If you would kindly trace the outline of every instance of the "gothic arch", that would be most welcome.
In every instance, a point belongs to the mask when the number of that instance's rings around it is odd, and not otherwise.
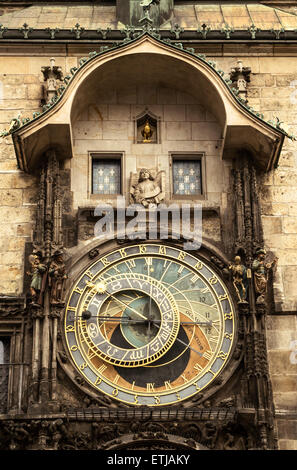
[[[125,434],[114,440],[104,443],[104,450],[176,450],[174,451],[183,450],[193,451],[206,450],[210,450],[206,447],[192,439],[171,434],[159,433],[147,433],[143,432],[138,435],[130,434]]]
[[[72,126],[79,110],[87,95],[91,97],[104,81],[117,83],[123,79],[136,81],[147,80],[162,80],[190,90],[193,95],[200,96],[203,104],[217,119],[221,126],[221,134],[220,145],[222,158],[240,158],[238,151],[243,148],[250,148],[263,169],[269,169],[277,161],[284,137],[284,132],[272,126],[248,110],[235,96],[211,62],[207,61],[191,52],[171,45],[148,34],[144,34],[136,39],[128,42],[99,54],[95,53],[80,61],[80,66],[64,89],[61,97],[42,114],[13,131],[13,136],[19,167],[25,171],[32,171],[39,163],[48,148],[56,148],[61,159],[73,157]],[[143,63],[151,66],[144,69]]]

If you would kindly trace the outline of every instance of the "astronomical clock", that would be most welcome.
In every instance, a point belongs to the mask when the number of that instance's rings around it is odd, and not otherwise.
[[[71,29],[28,29],[11,29],[3,22],[1,42],[5,56],[16,31],[23,50],[41,43],[45,54],[34,58],[34,73],[25,77],[26,86],[41,90],[46,102],[31,118],[22,115],[12,120],[8,131],[1,132],[1,137],[13,140],[18,170],[4,170],[5,188],[13,183],[22,195],[13,215],[12,194],[5,194],[3,234],[9,244],[2,278],[9,291],[0,297],[0,449],[96,450],[135,449],[189,450],[212,449],[276,449],[275,413],[267,354],[266,321],[270,313],[277,314],[272,286],[276,257],[265,247],[261,202],[266,199],[269,171],[276,166],[285,136],[290,137],[280,126],[281,122],[266,121],[247,104],[251,68],[241,65],[229,72],[225,60],[223,72],[210,57],[220,54],[231,32],[195,26],[186,31],[177,24],[168,30],[174,2],[164,2],[161,11],[154,1],[142,1],[135,11],[135,2],[117,0],[114,19],[108,28],[95,30],[77,24]],[[230,44],[236,52],[246,40],[253,48],[267,33],[267,41],[279,42],[272,31],[259,31],[255,42],[251,24],[248,30],[238,30]],[[195,215],[198,203],[201,209],[202,239],[201,249],[189,250],[183,241],[196,226]],[[52,57],[49,66],[42,62],[58,42],[65,51],[63,74]],[[162,239],[162,212],[165,205],[168,217],[166,239]],[[38,62],[42,68],[44,89],[36,74]],[[178,237],[176,220],[184,228]],[[259,195],[258,183],[265,185]],[[138,22],[128,26],[129,18]],[[24,109],[33,109],[29,101]],[[128,25],[119,31],[118,24]]]
[[[234,306],[227,288],[223,281],[205,261],[172,245],[146,242],[127,246],[106,253],[82,271],[72,287],[66,305],[63,326],[66,348],[78,373],[90,384],[93,389],[128,405],[158,407],[175,404],[188,399],[208,387],[227,365],[236,338],[237,322]]]

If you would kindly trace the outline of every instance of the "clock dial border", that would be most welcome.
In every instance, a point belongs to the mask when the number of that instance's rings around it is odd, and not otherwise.
[[[171,405],[190,398],[197,393],[209,386],[221,373],[233,352],[236,334],[236,328],[237,316],[232,299],[224,282],[208,264],[209,263],[174,245],[149,242],[128,245],[123,248],[116,248],[103,255],[82,272],[71,291],[67,303],[64,320],[64,331],[68,352],[76,369],[93,388],[111,397],[130,405],[139,405],[158,406]],[[199,277],[203,278],[212,293],[217,299],[224,326],[221,341],[222,348],[213,358],[209,365],[203,369],[201,373],[191,379],[189,383],[183,384],[173,390],[167,390],[160,392],[149,393],[129,392],[122,390],[117,387],[98,370],[96,374],[87,363],[78,343],[74,339],[74,321],[68,319],[74,317],[80,297],[83,293],[86,282],[90,282],[100,273],[101,277],[110,268],[120,262],[135,258],[142,258],[146,255],[174,261],[195,271]]]

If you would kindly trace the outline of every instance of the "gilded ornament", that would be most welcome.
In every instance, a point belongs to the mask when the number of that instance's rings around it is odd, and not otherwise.
[[[143,140],[144,143],[149,142],[151,142],[151,138],[153,134],[153,131],[150,125],[148,119],[145,124],[144,128],[141,132],[142,135],[144,139]]]

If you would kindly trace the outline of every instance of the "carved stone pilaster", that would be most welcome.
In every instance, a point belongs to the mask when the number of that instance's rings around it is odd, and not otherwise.
[[[59,163],[56,154],[54,150],[49,150],[46,155],[46,161],[40,172],[39,198],[38,202],[33,244],[35,249],[42,253],[45,263],[48,263],[54,251],[62,247],[63,242],[62,231],[62,200],[60,184],[60,178]]]
[[[236,235],[235,246],[236,251],[243,247],[244,240],[245,236],[245,216],[244,211],[243,186],[242,171],[237,168],[234,172],[234,189],[236,197],[234,202],[235,216]]]
[[[254,254],[256,249],[263,246],[263,233],[257,183],[256,171],[250,158],[247,154],[241,158],[240,163],[233,173],[235,198],[234,196],[235,222],[235,253],[244,255],[245,261],[248,268],[250,268],[252,263]]]
[[[32,367],[29,400],[29,407],[36,410],[56,400],[56,386],[57,366],[56,368],[58,319],[63,305],[63,284],[66,277],[63,255],[62,208],[62,195],[59,163],[55,150],[50,150],[45,154],[44,164],[40,172],[40,188],[36,219],[36,223],[33,242],[34,250],[33,249],[32,270],[31,295],[35,294],[33,301],[28,307],[32,317],[33,329],[32,358]]]

